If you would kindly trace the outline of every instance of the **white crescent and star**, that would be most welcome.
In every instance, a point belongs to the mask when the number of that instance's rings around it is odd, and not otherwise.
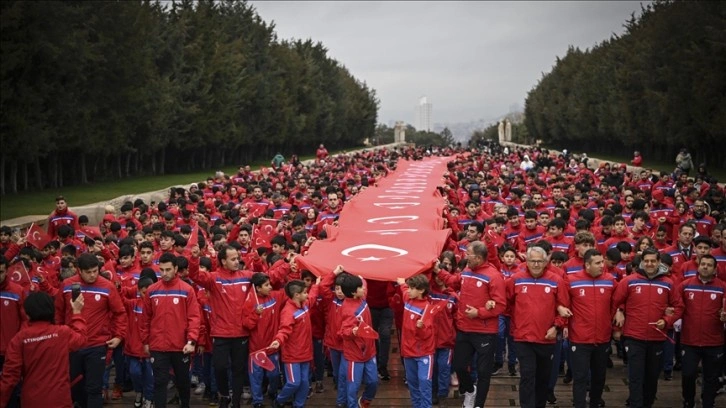
[[[340,253],[345,256],[352,257],[351,253],[361,250],[376,250],[389,252],[398,254],[392,257],[397,257],[407,255],[408,251],[398,248],[383,245],[375,244],[364,244],[351,247],[347,248]],[[374,261],[378,261],[389,258],[387,257],[381,257],[370,256],[362,258],[358,258],[361,262]]]

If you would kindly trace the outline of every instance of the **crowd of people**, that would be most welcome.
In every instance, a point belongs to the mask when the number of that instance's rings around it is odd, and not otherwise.
[[[125,389],[135,392],[134,406],[163,408],[172,400],[187,408],[193,393],[221,407],[238,407],[246,401],[259,408],[268,397],[273,407],[303,407],[312,394],[324,392],[326,369],[331,373],[338,407],[368,407],[374,399],[379,381],[391,381],[388,366],[394,325],[413,407],[446,405],[450,385],[458,387],[465,408],[484,407],[492,375],[520,375],[519,405],[539,408],[556,401],[555,386],[562,370],[564,384],[572,383],[574,407],[604,407],[603,388],[615,355],[627,365],[630,408],[653,407],[659,379],[672,380],[672,370],[681,370],[683,407],[695,406],[697,377],[701,376],[701,407],[714,407],[718,392],[725,390],[724,327],[726,320],[726,206],[723,189],[711,178],[691,178],[681,166],[671,174],[606,162],[592,170],[584,160],[534,147],[507,147],[491,144],[480,149],[401,147],[330,156],[321,144],[315,161],[306,164],[277,155],[272,168],[255,172],[243,165],[234,176],[220,173],[188,188],[173,188],[165,202],[126,201],[119,209],[110,207],[98,227],[73,213],[60,195],[50,216],[45,240],[35,231],[22,237],[3,225],[0,234],[0,406],[101,407],[105,401],[122,398]],[[396,170],[397,160],[420,160],[433,154],[450,158],[439,191],[446,204],[442,216],[453,233],[429,272],[409,277],[390,270],[391,281],[364,280],[339,265],[321,277],[302,268],[296,258],[328,235],[326,225],[336,225],[346,201]]]

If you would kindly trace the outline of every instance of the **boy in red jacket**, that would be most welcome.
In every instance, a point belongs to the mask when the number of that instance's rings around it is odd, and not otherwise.
[[[134,403],[134,408],[140,408],[145,403],[145,408],[150,407],[153,401],[153,372],[151,363],[148,356],[145,352],[141,338],[139,327],[143,312],[143,301],[147,290],[154,282],[151,278],[145,277],[139,280],[137,284],[139,297],[132,299],[123,298],[127,313],[129,324],[128,332],[124,342],[123,351],[129,364],[129,372],[136,395]]]
[[[423,275],[417,275],[405,280],[401,278],[397,280],[405,303],[402,325],[402,333],[401,352],[404,362],[407,382],[412,402],[413,408],[427,408],[432,406],[432,380],[434,360],[435,342],[433,319],[433,311],[428,297],[429,289],[428,279]]]
[[[334,383],[337,389],[336,402],[337,406],[346,406],[346,382],[342,372],[339,370],[342,356],[342,351],[343,347],[342,338],[339,333],[342,322],[340,318],[340,309],[345,298],[340,287],[340,283],[345,276],[342,266],[338,266],[332,273],[324,276],[320,285],[320,292],[322,295],[323,308],[325,311],[325,321],[324,346],[328,348],[332,367]]]
[[[309,386],[310,364],[313,358],[312,333],[309,311],[311,304],[307,298],[317,299],[318,285],[313,285],[309,294],[305,290],[305,282],[298,280],[292,280],[285,285],[285,292],[289,298],[280,314],[280,328],[268,348],[276,350],[282,346],[281,357],[284,367],[286,382],[274,402],[274,408],[282,408],[288,400],[293,399],[293,408],[300,408],[304,406],[307,396]]]
[[[341,282],[341,290],[346,297],[340,310],[342,322],[340,332],[343,339],[343,355],[341,361],[340,370],[346,374],[347,408],[369,407],[376,394],[378,382],[375,339],[359,336],[359,330],[362,326],[370,329],[372,321],[370,310],[365,300],[366,292],[362,277],[347,275]],[[365,379],[366,387],[361,397],[357,398],[358,390]]]
[[[258,272],[251,277],[252,289],[244,306],[242,316],[244,326],[250,331],[250,353],[266,348],[273,340],[279,325],[280,312],[285,304],[285,293],[281,291],[273,291],[268,275]],[[269,395],[274,395],[279,389],[279,353],[272,352],[266,355],[275,367],[272,371],[266,371],[251,360],[248,365],[253,408],[259,408],[263,407],[263,381],[266,376],[269,382],[267,390]]]
[[[54,311],[53,299],[45,292],[33,292],[25,299],[24,308],[30,322],[14,336],[7,348],[6,359],[0,379],[0,407],[6,407],[13,389],[22,378],[26,386],[22,388],[21,399],[24,407],[49,407],[72,408],[69,371],[69,352],[77,351],[83,346],[86,338],[86,324],[81,312],[84,305],[84,296],[79,296],[73,301],[69,301],[72,311],[68,325],[54,325]]]

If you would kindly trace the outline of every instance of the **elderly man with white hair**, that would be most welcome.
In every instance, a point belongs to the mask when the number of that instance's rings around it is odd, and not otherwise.
[[[506,281],[507,309],[511,317],[511,328],[520,365],[520,381],[519,394],[521,407],[542,407],[546,406],[547,389],[552,363],[552,359],[558,331],[562,330],[567,325],[567,319],[559,316],[557,307],[569,307],[569,300],[566,285],[562,277],[549,266],[549,257],[545,250],[534,245],[526,251],[526,269],[513,275]]]

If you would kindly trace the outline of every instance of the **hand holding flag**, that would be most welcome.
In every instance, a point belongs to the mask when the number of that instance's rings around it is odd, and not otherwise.
[[[274,371],[275,366],[271,359],[267,355],[266,349],[259,349],[261,350],[254,351],[250,353],[250,357],[254,364],[268,371]]]

